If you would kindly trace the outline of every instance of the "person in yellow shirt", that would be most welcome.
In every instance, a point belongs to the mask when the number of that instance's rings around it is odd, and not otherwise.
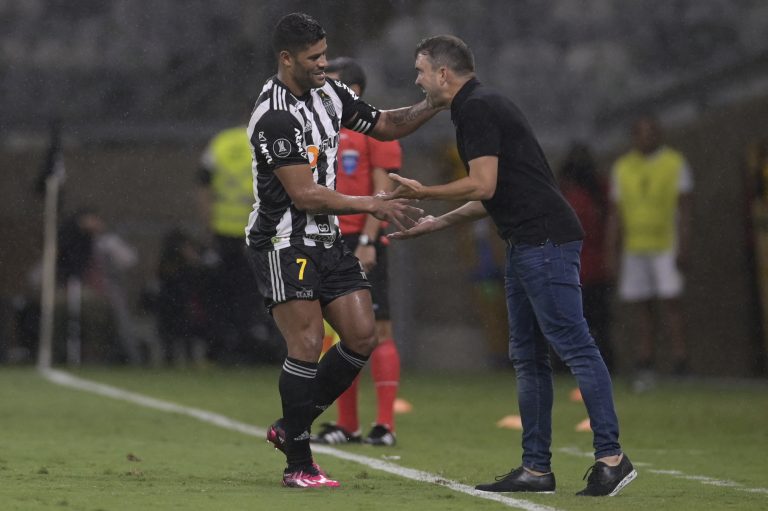
[[[611,177],[611,211],[608,222],[607,246],[609,270],[615,274],[618,266],[618,294],[625,307],[637,337],[635,352],[636,373],[632,388],[638,392],[650,389],[654,382],[654,301],[662,317],[660,324],[665,325],[675,374],[687,373],[687,350],[683,330],[683,323],[680,299],[684,289],[683,275],[688,257],[691,193],[693,189],[693,181],[689,165],[681,153],[663,144],[661,128],[657,119],[645,114],[632,125],[633,148],[615,162]]]
[[[253,204],[252,153],[245,125],[227,128],[217,133],[209,142],[202,156],[199,175],[199,203],[202,219],[207,225],[207,241],[215,255],[207,300],[212,328],[209,355],[215,361],[228,364],[277,362],[283,354],[281,342],[271,319],[266,313],[263,300],[255,289],[255,283],[245,253],[245,230]]]

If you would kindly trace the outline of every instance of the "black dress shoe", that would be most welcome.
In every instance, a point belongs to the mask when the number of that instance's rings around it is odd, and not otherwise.
[[[521,466],[507,474],[497,477],[496,482],[487,484],[481,484],[474,487],[478,490],[492,492],[525,492],[554,493],[556,485],[554,474],[552,472],[539,476],[533,474]]]
[[[609,466],[602,462],[597,462],[586,471],[589,476],[586,488],[576,494],[579,496],[614,496],[637,477],[637,473],[628,457],[624,455],[620,463],[616,466]]]

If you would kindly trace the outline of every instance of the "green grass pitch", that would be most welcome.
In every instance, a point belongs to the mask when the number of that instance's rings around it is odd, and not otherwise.
[[[283,457],[261,439],[174,413],[165,412],[53,384],[31,368],[1,368],[0,373],[0,510],[274,510],[291,511],[516,509],[508,504],[485,500],[435,484],[415,481],[322,453],[315,455],[322,467],[344,485],[340,489],[294,490],[279,486]],[[556,495],[507,494],[526,503],[527,509],[580,510],[768,510],[768,385],[696,381],[662,383],[657,390],[641,395],[628,394],[624,381],[616,381],[615,396],[620,417],[622,444],[639,470],[639,477],[617,497],[600,499],[577,498],[573,494],[584,486],[582,476],[590,464],[591,434],[574,432],[574,425],[586,416],[582,404],[567,399],[574,380],[568,375],[557,375],[554,417],[553,469],[559,482]],[[389,449],[350,445],[342,450],[420,470],[466,485],[489,481],[520,463],[520,432],[496,428],[497,419],[516,412],[513,371],[481,373],[437,373],[405,372],[400,394],[414,404],[414,412],[398,416],[398,445]],[[265,429],[279,414],[276,368],[186,371],[91,368],[77,371],[76,376],[155,398],[220,414]],[[365,427],[374,417],[373,393],[367,373],[361,380],[361,420]],[[319,420],[334,419],[333,409]]]

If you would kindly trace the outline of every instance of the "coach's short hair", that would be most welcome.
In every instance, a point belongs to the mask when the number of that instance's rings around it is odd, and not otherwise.
[[[304,13],[291,13],[280,19],[275,27],[272,38],[273,51],[277,54],[284,50],[294,53],[302,50],[326,37],[326,33],[320,24],[312,17]]]
[[[338,73],[340,81],[349,86],[358,85],[362,94],[365,89],[367,80],[364,70],[357,61],[349,57],[342,56],[329,61],[325,69],[328,73]]]
[[[475,71],[474,57],[471,51],[465,42],[459,38],[451,35],[440,35],[424,39],[417,45],[414,56],[416,57],[420,54],[426,55],[434,65],[447,67],[459,75],[466,75]]]

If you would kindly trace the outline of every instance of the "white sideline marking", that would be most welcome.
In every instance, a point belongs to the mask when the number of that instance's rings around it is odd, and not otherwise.
[[[721,487],[732,488],[737,490],[752,493],[759,493],[768,494],[768,488],[752,488],[746,487],[742,484],[734,481],[717,479],[708,476],[694,475],[689,475],[677,470],[669,470],[649,468],[645,470],[650,473],[670,476],[675,478],[701,482],[699,483]],[[567,447],[558,449],[559,452],[575,456],[584,457],[593,457],[592,453],[580,450],[575,447]],[[633,465],[651,467],[651,463],[642,463],[633,461]]]
[[[162,411],[188,416],[207,423],[255,437],[265,437],[267,430],[249,425],[209,411],[193,408],[131,392],[107,385],[79,378],[62,371],[50,369],[39,370],[44,378],[56,384],[105,396]],[[561,511],[556,508],[498,494],[479,491],[470,486],[427,472],[400,466],[387,461],[347,452],[323,445],[312,446],[313,451],[322,453],[342,459],[355,462],[372,468],[416,481],[434,484],[476,497],[494,501],[526,511]]]

